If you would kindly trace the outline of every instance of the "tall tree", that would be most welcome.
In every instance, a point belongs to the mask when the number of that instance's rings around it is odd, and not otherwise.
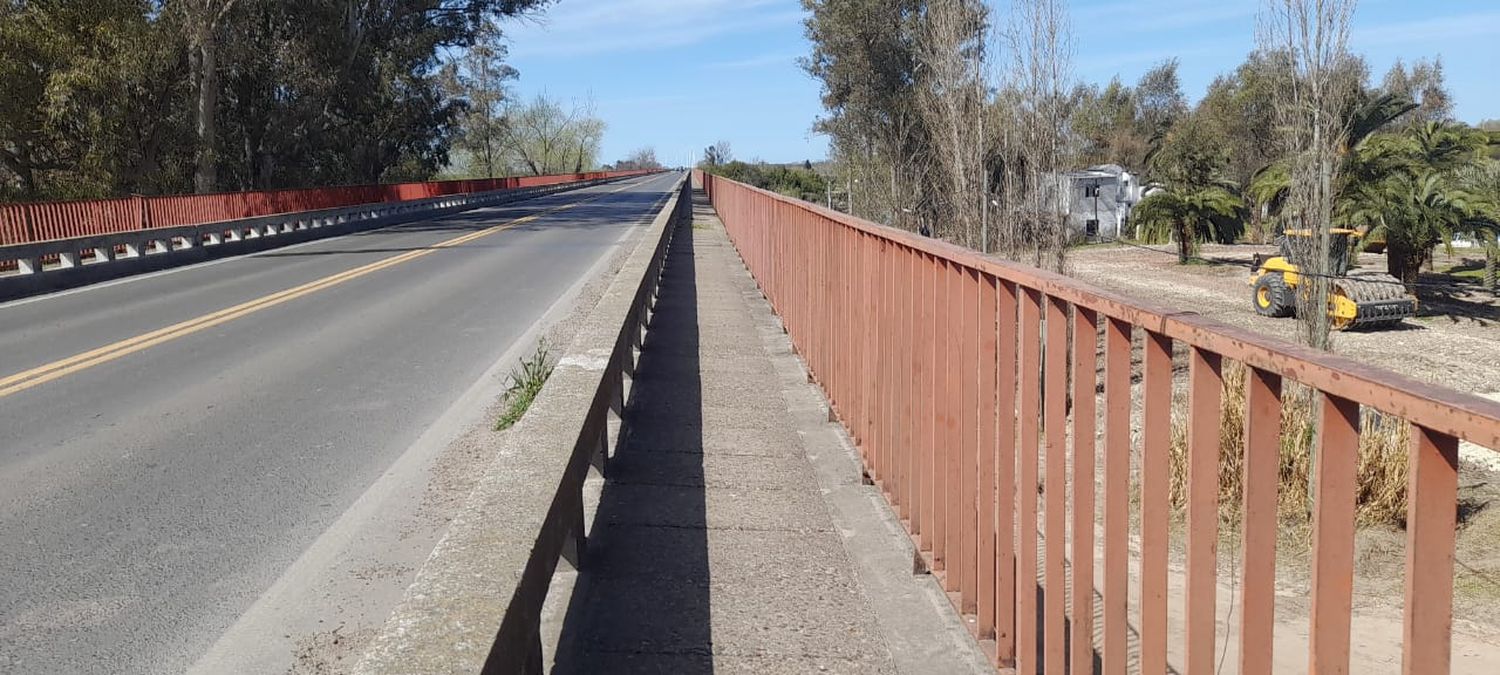
[[[217,123],[220,79],[219,45],[226,20],[239,0],[176,0],[168,5],[181,11],[188,38],[187,45],[191,80],[195,97],[193,108],[197,145],[194,186],[198,193],[213,192],[217,187]]]
[[[1166,134],[1174,124],[1187,114],[1188,108],[1178,74],[1178,61],[1174,58],[1158,64],[1142,76],[1136,88],[1136,94],[1139,122],[1148,138],[1158,139]]]
[[[1013,4],[1005,38],[1012,58],[1004,73],[1005,85],[1000,96],[1005,113],[1002,155],[1007,163],[1002,199],[1004,216],[1003,242],[1010,256],[1028,260],[1034,265],[1064,272],[1071,233],[1058,206],[1058,176],[1071,166],[1068,129],[1072,72],[1072,38],[1070,18],[1061,0],[1019,0]]]
[[[1399,58],[1384,77],[1381,88],[1384,93],[1396,95],[1418,103],[1416,108],[1392,122],[1392,126],[1405,125],[1418,125],[1433,122],[1452,122],[1452,97],[1446,86],[1443,67],[1441,59],[1428,60],[1422,59],[1414,62],[1409,69]]]
[[[984,183],[986,154],[985,113],[988,94],[984,65],[988,10],[979,0],[931,0],[921,21],[917,53],[919,67],[916,72],[919,94],[915,101],[916,110],[930,133],[927,177],[931,184],[928,215],[935,235],[976,249],[987,244],[988,232],[981,232],[988,196]]]
[[[1348,135],[1346,112],[1352,91],[1358,91],[1360,83],[1349,81],[1351,56],[1346,47],[1356,0],[1264,0],[1259,38],[1261,51],[1281,57],[1290,76],[1290,91],[1276,101],[1283,152],[1290,158],[1290,189],[1284,211],[1291,227],[1312,232],[1314,236],[1296,238],[1307,243],[1301,259],[1308,262],[1306,292],[1298,293],[1298,315],[1307,345],[1319,349],[1331,348],[1330,324],[1326,309],[1330,294],[1329,255],[1332,244],[1331,232],[1336,186],[1339,181],[1339,153]]]
[[[706,147],[704,153],[703,165],[710,169],[727,164],[733,161],[733,154],[730,142],[721,139],[714,144]]]
[[[508,95],[508,83],[518,76],[518,72],[504,61],[507,51],[500,31],[492,21],[486,21],[463,57],[446,65],[443,70],[442,77],[447,94],[462,101],[464,105],[460,118],[460,130],[456,146],[479,160],[485,177],[494,178],[503,170],[501,119],[504,113],[503,107]]]
[[[915,230],[927,207],[921,187],[929,158],[926,154],[928,131],[917,104],[918,93],[917,69],[922,16],[928,3],[922,0],[803,0],[806,35],[813,51],[799,63],[822,87],[822,101],[825,111],[813,127],[830,138],[831,155],[849,198],[852,213]]]

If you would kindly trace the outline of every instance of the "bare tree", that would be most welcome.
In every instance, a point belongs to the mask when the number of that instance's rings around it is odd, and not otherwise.
[[[1331,349],[1329,314],[1331,229],[1339,166],[1339,153],[1348,134],[1346,108],[1355,89],[1347,80],[1356,69],[1346,67],[1351,57],[1346,46],[1355,0],[1265,0],[1256,36],[1262,51],[1285,60],[1284,66],[1291,75],[1290,91],[1275,100],[1283,150],[1290,162],[1290,190],[1282,213],[1286,230],[1306,231],[1310,236],[1289,237],[1304,265],[1305,291],[1298,294],[1298,317],[1303,329],[1303,340],[1316,349]]]
[[[980,230],[983,217],[985,148],[983,117],[987,94],[984,79],[985,43],[987,8],[976,0],[930,0],[918,43],[919,111],[931,136],[927,178],[932,182],[927,215],[934,220],[933,234],[977,249],[982,243]]]
[[[1068,123],[1072,49],[1070,20],[1061,0],[1014,0],[1005,39],[1012,57],[1003,77],[1001,113],[1004,120],[1001,154],[1005,163],[1003,249],[1007,255],[1062,272],[1066,267],[1066,252],[1071,236],[1062,208],[1065,195],[1061,182],[1069,160]]]
[[[720,140],[715,143],[705,148],[703,163],[706,167],[711,168],[723,165],[733,161],[733,155],[730,143],[726,140]]]

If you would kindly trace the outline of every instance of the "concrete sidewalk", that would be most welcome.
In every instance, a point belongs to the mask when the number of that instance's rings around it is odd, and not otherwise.
[[[557,673],[739,672],[954,673],[990,671],[980,651],[932,579],[913,574],[911,544],[874,488],[862,484],[856,456],[837,426],[828,422],[825,402],[808,380],[785,335],[733,249],[718,219],[698,191],[693,226],[675,237],[625,415],[626,433],[608,467],[581,574],[568,607],[556,660]]]

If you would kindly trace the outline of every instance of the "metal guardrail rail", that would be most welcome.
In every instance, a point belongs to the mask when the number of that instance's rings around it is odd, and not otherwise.
[[[1101,597],[1103,673],[1125,673],[1128,621],[1138,633],[1141,672],[1167,671],[1168,538],[1174,345],[1188,350],[1188,470],[1184,673],[1215,671],[1220,413],[1225,358],[1247,366],[1241,566],[1239,654],[1241,674],[1272,672],[1280,419],[1284,382],[1296,382],[1319,391],[1313,517],[1309,672],[1340,673],[1349,669],[1359,423],[1362,408],[1397,416],[1410,425],[1402,672],[1415,675],[1450,671],[1458,442],[1500,449],[1500,404],[1176,311],[1103,291],[1065,277],[1006,262],[697,171],[741,255],[864,457],[867,469],[902,518],[921,553],[981,640],[994,639],[995,663],[1021,673],[1058,672],[1070,660],[1076,674],[1092,668],[1096,591]],[[1140,614],[1128,617],[1132,437],[1140,437]],[[1144,341],[1141,426],[1132,421],[1132,338]],[[1102,452],[1102,524],[1096,522],[1096,452]],[[1093,588],[1096,538],[1102,536],[1103,588]],[[1096,436],[1096,414],[1103,405],[1102,445],[1067,441]],[[1102,355],[1102,381],[1070,373],[1095,373]]]
[[[321,210],[280,213],[236,220],[133,230],[0,246],[0,301],[230,255],[237,255],[386,225],[412,219],[430,217],[536,197],[641,175],[638,171],[619,176],[602,176],[584,180],[403,201],[381,202]]]
[[[183,195],[143,196],[96,200],[0,204],[0,246],[102,234],[228,221],[275,214],[333,209],[369,204],[409,201],[493,191],[541,187],[646,174],[650,169],[462,180]]]
[[[510,455],[502,448],[497,466],[482,479],[356,668],[356,672],[393,674],[451,672],[542,673],[541,614],[559,559],[566,558],[576,566],[585,558],[583,485],[590,465],[604,467],[610,454],[609,416],[623,411],[625,378],[632,376],[674,231],[691,223],[691,197],[685,175],[559,359],[545,386],[510,434],[521,451]]]

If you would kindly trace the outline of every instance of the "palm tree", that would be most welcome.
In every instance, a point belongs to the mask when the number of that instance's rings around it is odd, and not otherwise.
[[[1343,148],[1339,152],[1341,165],[1338,171],[1339,183],[1337,194],[1343,195],[1350,186],[1385,176],[1386,169],[1383,159],[1384,148],[1377,148],[1375,154],[1369,151],[1361,152],[1371,139],[1380,138],[1376,133],[1406,113],[1419,107],[1416,103],[1399,94],[1385,93],[1376,96],[1349,111]],[[1266,205],[1274,211],[1280,208],[1291,188],[1290,163],[1284,159],[1268,165],[1256,173],[1246,191],[1256,203]]]
[[[1238,218],[1245,203],[1232,192],[1219,185],[1195,187],[1177,184],[1150,194],[1132,210],[1132,219],[1136,224],[1138,236],[1148,243],[1162,243],[1170,239],[1177,241],[1179,264],[1185,264],[1196,254],[1198,243],[1203,240],[1220,238],[1220,225]]]
[[[1493,293],[1500,284],[1497,279],[1500,275],[1500,242],[1496,239],[1500,231],[1500,160],[1490,159],[1470,167],[1459,174],[1460,184],[1472,199],[1471,205],[1474,217],[1475,233],[1485,246],[1485,264],[1482,285]]]
[[[1210,131],[1196,118],[1190,116],[1173,127],[1152,152],[1148,161],[1151,171],[1164,186],[1143,199],[1132,211],[1131,218],[1136,224],[1138,236],[1150,243],[1161,243],[1171,239],[1178,243],[1179,264],[1185,263],[1196,254],[1198,242],[1208,239],[1233,239],[1243,221],[1244,201],[1235,193],[1235,185],[1223,177],[1227,156]]]
[[[1441,243],[1450,248],[1455,234],[1465,231],[1473,221],[1475,212],[1466,193],[1452,185],[1442,174],[1427,169],[1414,172],[1395,172],[1381,182],[1358,186],[1346,216],[1353,223],[1367,228],[1367,237],[1384,239],[1387,245],[1387,270],[1409,288],[1415,287],[1421,267],[1430,261],[1434,247]]]

